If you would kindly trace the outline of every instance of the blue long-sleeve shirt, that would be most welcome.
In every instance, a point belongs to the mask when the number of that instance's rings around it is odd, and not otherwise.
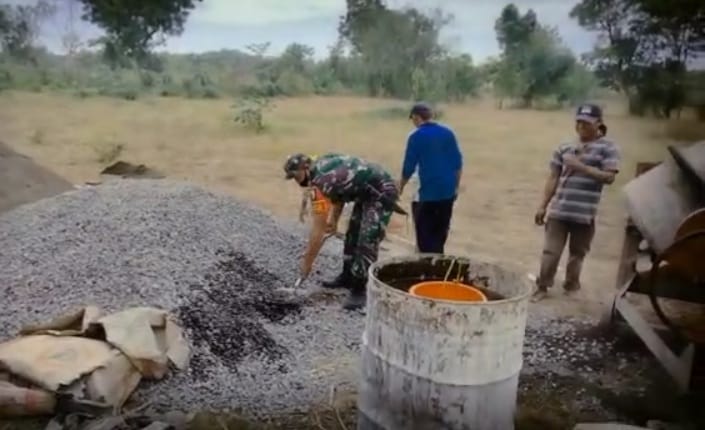
[[[435,201],[453,198],[456,194],[457,176],[463,165],[463,158],[453,131],[447,127],[434,122],[429,122],[422,125],[409,135],[406,148],[402,171],[402,178],[408,180],[418,168],[418,173],[420,185],[419,190],[419,201]]]

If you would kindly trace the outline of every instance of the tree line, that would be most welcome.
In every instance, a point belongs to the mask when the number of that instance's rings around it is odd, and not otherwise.
[[[349,93],[380,97],[437,101],[461,101],[490,91],[502,106],[525,108],[574,104],[592,96],[598,86],[618,91],[628,98],[632,114],[670,116],[688,105],[702,109],[705,104],[704,74],[688,69],[705,51],[705,3],[700,0],[581,0],[570,14],[582,27],[597,34],[596,49],[580,59],[565,45],[556,29],[542,24],[534,10],[522,11],[509,3],[494,22],[501,55],[476,65],[470,55],[451,51],[441,42],[440,33],[454,18],[439,9],[427,13],[415,8],[392,9],[382,0],[346,0],[346,10],[339,23],[338,40],[323,59],[315,61],[313,48],[293,42],[278,56],[269,55],[267,42],[250,45],[246,51],[228,50],[198,54],[170,54],[154,52],[166,37],[180,35],[191,11],[202,0],[124,0],[117,9],[110,0],[70,0],[84,20],[104,29],[103,37],[81,45],[76,34],[67,33],[62,41],[66,55],[51,54],[37,43],[41,22],[54,13],[53,3],[41,0],[32,5],[0,5],[0,88],[65,89],[86,96],[93,94],[112,95],[130,99],[149,93],[170,96],[205,97],[241,96],[264,97]]]

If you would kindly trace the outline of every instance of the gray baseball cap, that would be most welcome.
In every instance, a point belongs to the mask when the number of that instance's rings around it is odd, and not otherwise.
[[[602,109],[598,106],[594,104],[583,104],[577,108],[575,119],[578,121],[583,121],[591,123],[596,123],[602,121],[603,115]]]

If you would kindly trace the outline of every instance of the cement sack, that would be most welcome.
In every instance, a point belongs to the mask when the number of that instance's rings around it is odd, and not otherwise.
[[[76,397],[106,403],[119,409],[137,387],[142,377],[159,379],[165,375],[170,361],[180,370],[188,366],[189,350],[180,327],[173,322],[164,311],[145,307],[133,308],[105,316],[97,308],[88,307],[67,314],[45,323],[21,329],[22,336],[4,343],[0,344],[0,365],[13,374],[51,392],[64,391],[75,393]]]

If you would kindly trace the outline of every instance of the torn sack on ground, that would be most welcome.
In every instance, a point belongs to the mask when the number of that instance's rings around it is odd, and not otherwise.
[[[72,394],[74,398],[104,403],[116,409],[120,409],[138,385],[142,378],[161,379],[166,374],[170,362],[181,371],[187,367],[190,352],[181,329],[169,316],[167,312],[155,308],[137,307],[106,315],[94,307],[87,307],[78,311],[63,315],[48,322],[23,328],[19,337],[0,344],[0,368],[32,385],[52,393]]]

